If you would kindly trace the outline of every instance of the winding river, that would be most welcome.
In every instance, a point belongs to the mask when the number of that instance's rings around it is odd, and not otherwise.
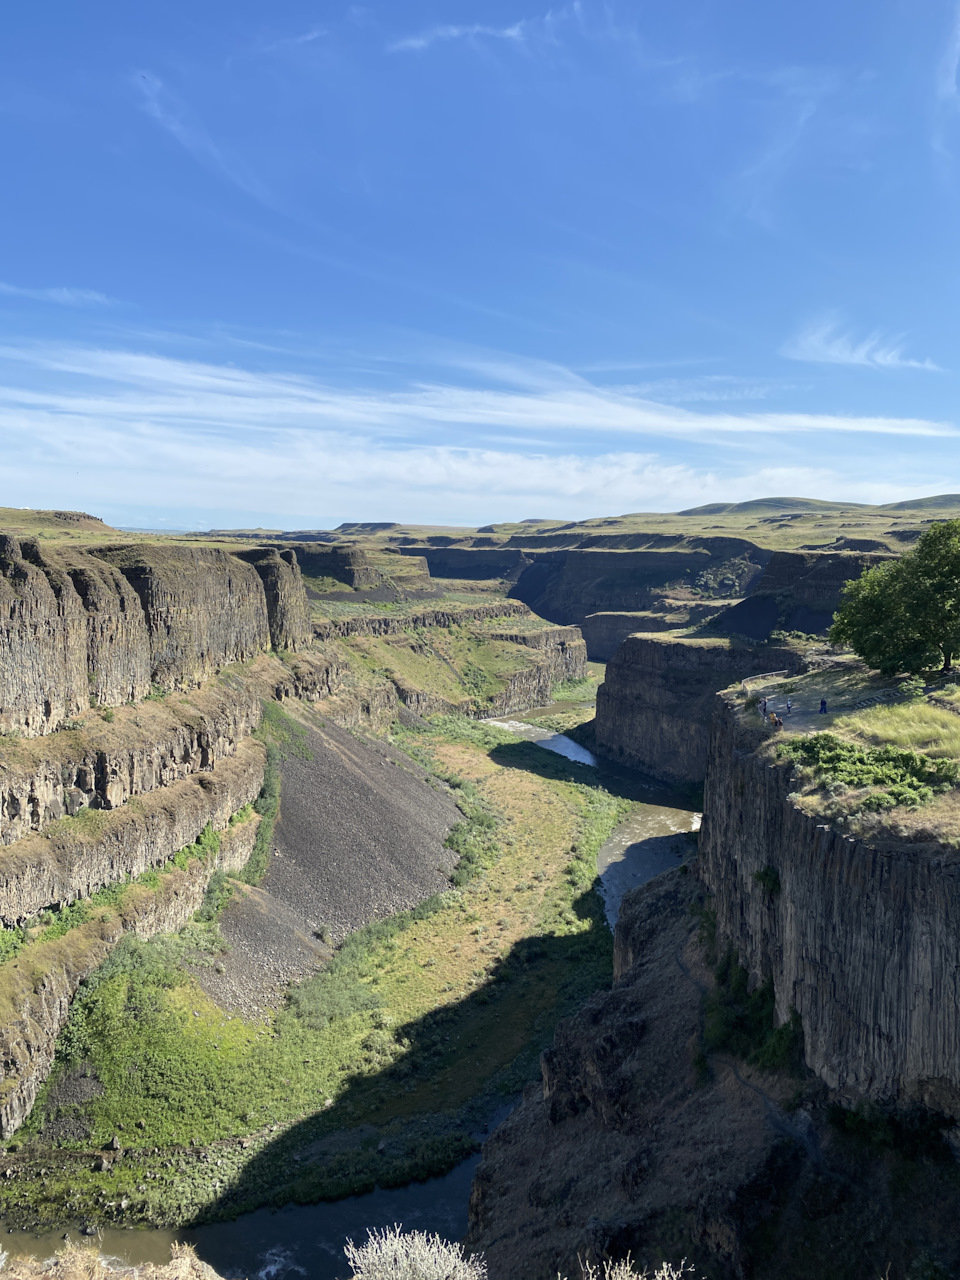
[[[258,1280],[335,1280],[348,1274],[342,1246],[346,1239],[365,1240],[368,1227],[400,1225],[457,1240],[466,1233],[470,1187],[479,1156],[473,1156],[442,1177],[332,1202],[259,1210],[232,1221],[178,1229],[103,1229],[98,1241],[104,1254],[134,1266],[168,1261],[173,1241],[192,1242],[200,1257],[225,1277]],[[690,834],[698,829],[701,815],[676,791],[609,764],[567,736],[547,728],[539,720],[571,707],[569,702],[540,707],[516,717],[488,720],[576,763],[596,769],[598,784],[636,801],[634,808],[598,852],[597,866],[607,921],[613,929],[624,894],[677,864],[691,848]],[[38,1235],[6,1229],[0,1244],[11,1256],[49,1256],[63,1243],[62,1231]],[[491,1120],[491,1129],[501,1122],[509,1108]]]

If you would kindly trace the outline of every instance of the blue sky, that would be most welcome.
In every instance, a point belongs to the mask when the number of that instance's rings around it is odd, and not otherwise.
[[[120,524],[148,527],[329,527],[347,518],[470,523],[536,516],[579,518],[784,493],[878,502],[960,489],[960,11],[954,3],[684,0],[540,5],[534,0],[406,0],[369,4],[94,1],[7,7],[0,42],[0,425],[4,473],[0,505],[84,508]]]

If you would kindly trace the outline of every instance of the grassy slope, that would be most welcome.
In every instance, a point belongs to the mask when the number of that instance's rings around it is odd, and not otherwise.
[[[781,732],[770,737],[767,750],[802,733],[826,732],[870,750],[888,747],[914,752],[933,761],[960,760],[960,687],[951,683],[941,684],[924,694],[914,695],[903,678],[884,678],[852,661],[836,668],[771,682],[750,682],[751,704],[764,694],[774,700],[770,705],[780,709],[788,693],[795,709]],[[960,844],[960,789],[952,786],[918,807],[899,806],[883,814],[864,815],[861,805],[871,792],[866,788],[829,786],[829,779],[818,780],[804,770],[799,793],[801,806],[854,832],[882,842],[888,839],[939,841],[953,845]],[[820,697],[827,699],[828,713],[822,716],[817,713]]]
[[[263,1026],[224,1016],[181,967],[173,976],[146,983],[122,967],[102,981],[91,1001],[72,1020],[63,1053],[100,1077],[105,1093],[59,1117],[84,1119],[92,1135],[56,1159],[45,1143],[25,1152],[33,1173],[0,1185],[0,1210],[31,1221],[62,1220],[68,1203],[74,1216],[114,1217],[119,1196],[130,1198],[123,1220],[180,1221],[269,1199],[336,1194],[447,1167],[470,1148],[475,1103],[516,1089],[535,1072],[537,1052],[549,1040],[556,1018],[610,978],[611,942],[593,886],[596,849],[628,806],[603,792],[572,779],[589,774],[510,736],[470,722],[447,721],[442,731],[404,736],[404,743],[443,774],[473,781],[479,802],[500,814],[500,825],[482,860],[488,864],[473,881],[443,897],[431,914],[370,935],[345,1014],[319,1029],[287,1010]],[[300,1150],[346,1129],[342,1153],[305,1163],[303,1173],[268,1144],[285,1141]],[[134,1148],[111,1172],[94,1172],[88,1152],[105,1144],[115,1132]],[[213,1149],[222,1166],[203,1160],[192,1141]],[[358,982],[372,1007],[354,1009]],[[40,1132],[46,1113],[38,1107],[30,1130]],[[247,1148],[235,1140],[248,1132],[257,1135]],[[388,1150],[375,1152],[381,1134]]]

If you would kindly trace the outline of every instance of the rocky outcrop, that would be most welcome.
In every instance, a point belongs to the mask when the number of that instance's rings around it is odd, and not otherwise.
[[[57,554],[81,602],[86,626],[86,672],[90,702],[95,705],[114,706],[142,699],[150,690],[151,675],[149,642],[144,615],[136,592],[117,569],[94,556],[65,547]]]
[[[239,553],[237,557],[252,564],[261,578],[265,595],[271,644],[274,650],[296,652],[308,644],[311,637],[311,628],[306,596],[296,554],[292,549],[263,548]]]
[[[596,750],[603,755],[669,781],[685,783],[702,781],[706,768],[714,693],[736,681],[751,675],[780,670],[797,671],[800,656],[790,648],[752,647],[727,641],[631,635],[623,643],[606,669],[605,680],[598,690],[595,729]]]
[[[866,554],[862,552],[798,551],[774,551],[762,573],[753,584],[749,597],[731,606],[713,622],[713,628],[727,634],[740,634],[755,640],[764,640],[776,628],[817,634],[826,632],[841,601],[843,584],[860,577],[865,570],[894,557],[887,554]]]
[[[61,732],[38,739],[12,743],[0,752],[0,844],[8,845],[64,816],[75,817],[84,806],[102,810],[117,809],[134,796],[146,794],[196,773],[212,770],[219,761],[235,752],[240,742],[257,728],[261,714],[261,696],[253,683],[234,682],[231,688],[215,683],[190,698],[173,696],[136,707],[121,707],[110,724],[93,715],[84,720],[82,729]]]
[[[866,1096],[904,1101],[914,1098],[960,1119],[960,854],[954,848],[908,845],[883,851],[823,824],[792,802],[790,767],[757,750],[755,719],[742,723],[735,704],[721,699],[711,741],[701,836],[701,874],[715,901],[718,938],[733,948],[755,980],[772,978],[780,1020],[786,1020],[794,1007],[802,1019],[806,1062],[831,1088],[852,1099]]]
[[[118,708],[106,721],[97,712],[85,712],[73,728],[34,739],[8,739],[0,744],[0,844],[10,844],[64,816],[74,817],[84,808],[115,810],[134,796],[143,795],[194,774],[212,770],[219,761],[234,753],[240,742],[258,727],[263,700],[295,698],[310,702],[331,697],[340,689],[347,664],[317,653],[305,653],[283,662],[265,655],[246,667],[220,676],[198,690]]]
[[[523,570],[509,594],[525,602],[541,616],[555,622],[580,624],[586,615],[600,611],[643,611],[657,605],[666,590],[693,589],[707,596],[740,596],[748,590],[772,554],[745,540],[732,538],[662,539],[645,538],[648,548],[633,550],[563,550],[536,553],[530,565]],[[547,534],[536,545],[550,541]]]
[[[263,779],[264,753],[260,743],[247,738],[230,757],[221,760],[214,771],[195,774],[127,802],[123,807],[110,811],[83,809],[75,818],[65,818],[0,850],[0,923],[10,928],[32,918],[47,907],[58,907],[90,895],[105,886],[163,865],[180,849],[192,844],[207,824],[223,830],[232,815],[257,797]]]
[[[436,627],[467,626],[477,622],[510,617],[530,617],[530,610],[522,603],[498,602],[500,603],[459,609],[449,607],[427,610],[418,613],[399,615],[370,615],[314,623],[314,635],[320,640],[341,637],[367,636],[372,637],[396,635],[406,631]]]
[[[137,884],[128,888],[120,907],[99,912],[99,918],[82,924],[61,937],[29,948],[0,968],[0,1137],[8,1138],[17,1130],[32,1109],[39,1088],[52,1068],[57,1038],[67,1019],[71,1002],[81,982],[97,968],[126,931],[145,937],[182,928],[200,906],[213,870],[237,871],[250,859],[259,819],[254,817],[227,829],[221,838],[220,849],[212,865],[192,860],[185,869],[173,868],[163,876],[157,889]]]
[[[47,572],[37,543],[0,535],[0,733],[45,734],[88,705],[87,656],[86,629],[81,602],[68,576],[61,570]]]
[[[624,612],[603,611],[586,615],[580,625],[590,661],[609,662],[628,635],[640,633],[654,633],[701,624],[714,616],[725,607],[722,601],[715,600],[701,603],[686,601],[664,601],[662,611]]]
[[[225,552],[209,547],[144,545],[98,548],[96,554],[119,568],[139,596],[149,636],[151,679],[165,689],[196,687],[227,664],[248,660],[271,645],[265,593],[256,568]]]
[[[0,734],[31,737],[56,731],[90,706],[117,706],[144,698],[153,682],[161,691],[195,687],[231,663],[248,660],[270,647],[295,651],[310,639],[306,600],[294,554],[287,551],[251,552],[252,564],[217,549],[179,545],[142,544],[80,550],[68,545],[49,551],[36,541],[0,535]]]
[[[366,552],[360,548],[348,545],[321,546],[309,543],[292,543],[289,548],[295,553],[303,574],[311,578],[331,578],[355,589],[366,589],[380,587],[384,582],[384,576],[371,562]]]
[[[632,1254],[638,1272],[666,1257],[694,1262],[697,1276],[744,1275],[729,1265],[740,1261],[738,1196],[768,1157],[776,1136],[766,1125],[764,1096],[740,1081],[728,1065],[699,1086],[693,1066],[701,1014],[701,968],[690,909],[696,900],[696,880],[683,869],[664,873],[648,885],[625,896],[617,928],[618,980],[612,990],[596,994],[575,1017],[559,1023],[552,1047],[542,1056],[542,1081],[527,1088],[521,1103],[485,1144],[472,1189],[467,1245],[484,1252],[492,1280],[521,1276],[536,1280],[577,1275],[581,1258],[595,1265]]]
[[[403,555],[422,556],[428,566],[432,578],[445,578],[479,580],[503,579],[514,581],[531,562],[531,558],[523,550],[500,547],[496,548],[483,548],[452,546],[425,547],[418,545],[398,548]]]

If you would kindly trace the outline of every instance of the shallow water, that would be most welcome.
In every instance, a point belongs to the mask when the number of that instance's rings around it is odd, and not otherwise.
[[[689,809],[671,808],[665,804],[642,804],[615,830],[598,852],[597,865],[606,918],[611,929],[615,926],[624,893],[638,887],[662,872],[678,865],[692,850],[691,834],[699,829],[701,814]]]
[[[506,730],[577,763],[598,767],[603,763],[596,755],[567,736],[545,728],[535,722],[516,719],[496,718],[483,721]]]
[[[613,765],[565,735],[544,728],[536,718],[585,704],[555,703],[526,713],[522,717],[489,719],[484,722],[498,726],[568,759],[598,769],[598,782],[619,794],[627,794],[637,802],[637,807],[616,829],[598,852],[597,867],[607,920],[611,930],[615,926],[623,895],[679,863],[692,848],[690,834],[699,830],[701,815],[683,794],[655,781]]]
[[[311,1205],[259,1210],[232,1221],[180,1229],[103,1229],[98,1241],[103,1252],[130,1265],[167,1262],[173,1241],[187,1241],[196,1247],[199,1257],[225,1277],[254,1280],[282,1280],[286,1277],[302,1277],[306,1280],[333,1280],[350,1274],[343,1252],[344,1242],[351,1237],[357,1244],[365,1240],[368,1228],[400,1224],[458,1241],[466,1232],[470,1187],[479,1156],[472,1156],[443,1177],[398,1188],[378,1189],[365,1195]],[[63,1241],[63,1231],[34,1235],[23,1231],[0,1235],[0,1246],[12,1256],[51,1256]]]

